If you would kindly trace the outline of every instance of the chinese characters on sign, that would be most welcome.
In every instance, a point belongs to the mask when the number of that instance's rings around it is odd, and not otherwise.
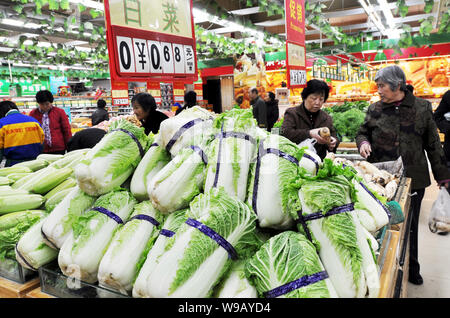
[[[305,40],[305,28],[304,5],[304,0],[285,0],[285,6],[286,12],[285,16],[286,22],[286,51],[288,82],[288,87],[292,88],[303,87],[306,85],[306,63]]]
[[[193,31],[192,0],[154,0],[150,1],[134,0],[105,0],[108,48],[110,55],[110,62],[111,78],[117,80],[138,80],[144,78],[154,80],[161,80],[170,81],[175,75],[180,80],[197,80],[197,71],[195,45],[195,36]]]

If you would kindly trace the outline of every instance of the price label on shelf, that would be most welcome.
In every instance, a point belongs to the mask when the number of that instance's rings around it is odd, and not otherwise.
[[[128,105],[128,98],[116,98],[114,99],[113,100],[113,104],[114,106],[121,105]]]

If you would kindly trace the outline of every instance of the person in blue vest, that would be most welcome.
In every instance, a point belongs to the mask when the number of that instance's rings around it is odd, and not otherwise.
[[[43,130],[38,121],[32,117],[22,114],[14,103],[10,101],[2,101],[0,104],[0,163],[4,157],[6,158],[6,162],[5,166],[8,167],[21,162],[35,159],[43,150],[44,134]]]

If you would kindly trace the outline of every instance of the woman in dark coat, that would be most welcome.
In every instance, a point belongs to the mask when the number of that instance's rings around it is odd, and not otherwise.
[[[438,107],[434,113],[434,119],[441,133],[445,134],[444,145],[444,151],[446,158],[447,162],[447,166],[450,167],[450,90],[448,90],[443,96],[441,101]],[[447,117],[448,119],[444,115],[448,113]]]
[[[135,115],[145,129],[145,134],[149,134],[151,132],[154,134],[158,133],[160,126],[162,121],[169,117],[162,112],[157,110],[156,102],[152,95],[145,93],[138,93],[132,98],[131,102],[133,109]]]
[[[282,128],[282,135],[297,144],[309,138],[313,138],[318,141],[314,146],[318,155],[321,159],[325,158],[327,151],[335,151],[339,143],[331,116],[321,109],[322,105],[326,102],[329,94],[329,86],[323,81],[314,79],[307,82],[307,86],[303,90],[301,94],[303,102],[299,106],[288,108],[285,113]],[[331,135],[330,142],[319,135],[320,128],[328,127]]]

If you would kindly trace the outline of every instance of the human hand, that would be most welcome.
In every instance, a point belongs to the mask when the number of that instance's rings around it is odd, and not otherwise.
[[[312,138],[316,139],[318,144],[328,144],[328,141],[324,138],[320,136],[319,132],[321,128],[317,128],[310,130],[310,132],[309,133],[311,137]]]
[[[367,158],[370,154],[372,150],[371,151],[371,147],[370,143],[366,142],[360,146],[360,151],[359,149],[360,154],[363,158],[367,159]]]
[[[335,148],[337,143],[337,139],[332,136],[331,135],[330,140],[331,140],[328,146],[328,149],[331,151]]]

